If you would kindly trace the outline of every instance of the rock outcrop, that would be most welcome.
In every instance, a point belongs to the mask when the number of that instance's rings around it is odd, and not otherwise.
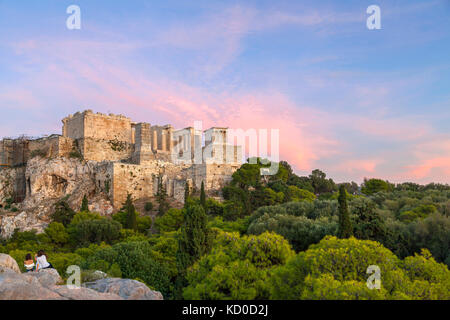
[[[26,276],[28,276],[36,278],[41,285],[48,288],[49,287],[55,286],[62,283],[62,279],[56,269],[42,269],[36,272],[30,272],[26,273]]]
[[[83,287],[90,288],[95,290],[99,292],[106,293],[117,294],[122,298],[126,300],[163,300],[163,296],[160,292],[151,290],[144,284],[140,282],[135,280],[116,278],[108,278],[90,282],[83,284]]]
[[[0,271],[6,269],[11,270],[17,273],[19,273],[21,272],[19,267],[16,261],[11,256],[4,254],[0,253]]]
[[[93,211],[105,216],[111,215],[114,209],[108,197],[96,183],[96,175],[105,174],[105,169],[100,163],[91,161],[82,161],[78,159],[62,158],[55,158],[51,159],[39,157],[35,157],[28,161],[25,171],[26,198],[21,204],[14,204],[15,212],[0,209],[0,238],[9,238],[15,230],[26,231],[35,230],[41,234],[51,220],[51,215],[54,211],[55,203],[66,196],[68,204],[76,211],[80,208],[83,197],[87,195],[90,201],[89,208]],[[17,177],[16,169],[10,168],[0,170],[0,204],[5,202],[12,194],[12,183]]]
[[[45,269],[35,272],[21,273],[16,261],[8,255],[4,254],[0,254],[0,300],[163,300],[161,293],[151,290],[144,284],[138,281],[126,279],[108,278],[84,284],[81,288],[73,288],[65,285],[61,285],[62,280],[58,273],[55,269]]]

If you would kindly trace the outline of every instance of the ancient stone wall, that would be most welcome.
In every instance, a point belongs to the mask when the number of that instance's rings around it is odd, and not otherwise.
[[[77,113],[63,119],[63,135],[76,141],[77,148],[85,160],[92,160],[99,161],[108,160],[112,161],[127,160],[131,159],[134,149],[135,126],[128,117],[120,115],[107,115],[100,113],[93,113],[90,109],[81,113]]]
[[[62,120],[63,123],[62,134],[64,137],[68,137],[74,139],[79,139],[84,137],[84,126],[85,118],[84,113],[78,112],[73,115],[71,115],[67,117]]]
[[[90,138],[121,141],[129,143],[134,143],[133,138],[133,132],[131,120],[125,116],[119,115],[112,115],[114,114],[107,115],[100,113],[93,113],[90,109],[83,112],[78,112],[63,119],[63,136],[75,139]]]
[[[136,164],[143,164],[147,162],[155,160],[154,154],[152,150],[152,137],[149,123],[139,123],[135,125],[135,148],[134,153],[132,157],[132,162]]]
[[[105,115],[88,110],[63,119],[63,136],[55,135],[39,139],[5,139],[0,142],[0,161],[16,169],[11,186],[2,189],[14,193],[18,200],[31,199],[37,204],[45,198],[58,198],[68,193],[73,193],[71,202],[78,206],[84,194],[88,194],[92,200],[101,194],[101,203],[97,202],[90,204],[102,212],[111,212],[110,200],[115,211],[119,210],[129,193],[138,201],[153,201],[158,189],[158,177],[161,176],[169,197],[181,203],[184,199],[184,191],[186,183],[199,190],[203,181],[205,189],[210,196],[219,196],[220,189],[231,180],[233,173],[239,168],[242,156],[242,148],[227,144],[227,128],[211,128],[205,132],[205,145],[202,149],[202,132],[193,128],[188,128],[174,131],[172,126],[152,126],[148,123],[133,123],[129,118],[119,115]],[[45,174],[40,171],[45,163]],[[81,157],[73,157],[78,153]]]
[[[30,140],[28,146],[27,161],[31,158],[35,156],[39,156],[52,158],[56,157],[65,156],[69,155],[73,148],[73,140],[66,137],[62,137],[58,135],[53,135],[51,136],[34,140]]]
[[[132,195],[134,199],[152,199],[158,191],[158,178],[161,174],[168,196],[182,202],[184,195],[184,186],[186,181],[191,179],[189,167],[177,165],[161,161],[154,161],[146,165],[140,165],[120,163],[112,163],[113,169],[112,200],[113,204],[116,209],[120,207],[126,199],[128,192]]]
[[[109,140],[89,138],[85,138],[77,140],[77,143],[82,154],[85,160],[102,161],[108,160],[109,161],[119,161],[123,160],[125,161],[130,160],[134,152],[134,144],[126,142],[114,140]]]
[[[204,182],[205,186],[205,190],[211,195],[216,196],[220,190],[228,183],[232,180],[232,174],[241,166],[238,164],[203,164],[194,165],[189,168],[189,176],[191,177],[195,187],[200,190],[202,181]]]

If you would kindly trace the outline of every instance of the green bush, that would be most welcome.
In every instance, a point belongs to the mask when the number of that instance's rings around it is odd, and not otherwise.
[[[181,226],[184,220],[184,214],[183,210],[174,208],[170,208],[165,214],[155,219],[155,227],[161,232],[169,232],[178,230]]]
[[[79,246],[86,246],[92,243],[100,244],[101,242],[105,242],[110,244],[114,241],[120,239],[120,234],[121,226],[119,222],[104,218],[97,220],[86,220],[82,221],[75,226],[74,236]]]
[[[190,268],[187,275],[188,285],[185,289],[183,295],[185,299],[243,299],[247,300],[256,299],[265,299],[269,298],[268,283],[271,269],[275,266],[284,264],[294,253],[287,241],[280,236],[272,233],[267,233],[257,236],[246,236],[240,237],[238,233],[219,233],[210,253],[204,256]]]
[[[98,250],[94,255],[87,259],[85,265],[89,266],[94,265],[100,261],[104,261],[108,263],[101,267],[107,270],[101,270],[107,272],[112,269],[118,271],[117,265],[124,278],[134,279],[138,278],[143,280],[146,284],[162,292],[165,297],[170,293],[170,281],[168,273],[162,265],[155,260],[152,248],[148,242],[130,242],[128,243],[119,243],[112,246],[113,247]],[[113,266],[115,263],[117,266]]]

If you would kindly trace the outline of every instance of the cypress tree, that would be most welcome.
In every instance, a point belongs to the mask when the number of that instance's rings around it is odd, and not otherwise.
[[[339,205],[339,225],[338,236],[341,238],[348,238],[353,235],[352,227],[350,219],[347,201],[347,195],[346,190],[344,185],[341,185],[339,189],[339,195],[338,199]]]
[[[124,209],[125,210],[127,219],[127,227],[128,229],[137,230],[136,211],[132,201],[131,194],[127,194],[127,198],[124,204],[123,210]]]
[[[190,195],[189,190],[189,185],[187,181],[185,185],[184,200],[184,204],[186,208],[188,201]]]
[[[87,197],[85,194],[82,200],[82,203],[80,211],[83,212],[89,212],[88,201]]]
[[[187,268],[194,264],[195,261],[208,252],[209,248],[209,231],[207,227],[207,216],[202,206],[198,205],[193,205],[183,209],[185,214],[185,218],[178,241],[178,248],[176,256],[176,261],[178,272],[178,277],[176,283],[176,297],[181,298],[182,289],[186,284],[186,272]]]
[[[202,180],[201,186],[200,201],[200,203],[201,205],[206,212],[206,197],[204,183]]]
[[[158,178],[158,190],[156,195],[156,199],[158,203],[159,207],[158,208],[158,215],[162,216],[166,213],[169,208],[169,204],[167,200],[167,192],[162,180],[161,174]]]

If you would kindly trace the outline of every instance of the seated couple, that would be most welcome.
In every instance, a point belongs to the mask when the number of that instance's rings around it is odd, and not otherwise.
[[[47,260],[47,256],[43,250],[39,250],[37,254],[36,253],[35,258],[36,264],[32,258],[31,254],[27,254],[25,258],[24,265],[26,272],[37,271],[44,269],[53,268],[53,266]]]

